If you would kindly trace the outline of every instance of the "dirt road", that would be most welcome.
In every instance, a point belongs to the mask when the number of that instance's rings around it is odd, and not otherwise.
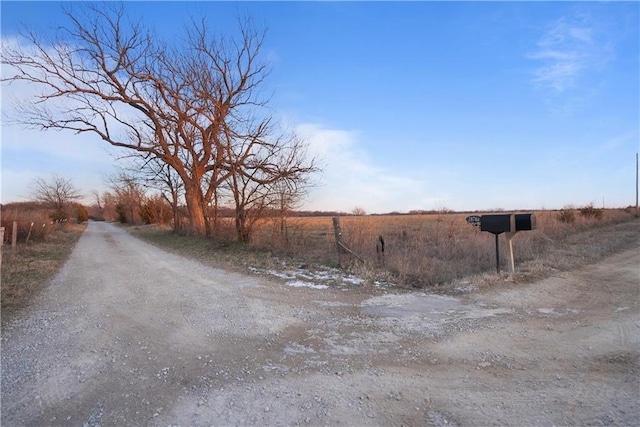
[[[64,268],[28,310],[4,324],[2,331],[2,426],[85,425],[348,425],[636,425],[640,417],[640,246],[583,269],[530,285],[511,284],[485,293],[472,292],[455,297],[420,294],[347,285],[326,288],[292,287],[285,283],[213,269],[149,246],[108,223],[91,223]]]

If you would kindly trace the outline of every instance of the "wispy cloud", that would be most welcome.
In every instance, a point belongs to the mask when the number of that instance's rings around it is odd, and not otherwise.
[[[554,22],[539,39],[535,50],[527,55],[528,59],[535,60],[538,64],[534,71],[533,81],[539,85],[550,88],[557,93],[562,93],[575,86],[579,79],[591,71],[601,68],[611,57],[606,41],[599,39],[598,26],[587,17],[582,16],[578,18],[562,18]]]
[[[320,159],[323,169],[323,176],[320,185],[309,194],[303,209],[316,210],[337,210],[349,212],[358,205],[370,213],[382,213],[390,210],[407,211],[434,205],[433,194],[427,194],[425,181],[394,170],[390,170],[376,164],[362,146],[358,132],[352,131],[331,129],[315,124],[306,123],[296,126],[295,131],[305,138],[309,145],[309,153]]]
[[[36,177],[47,178],[55,173],[70,179],[82,194],[88,195],[93,190],[100,190],[104,187],[103,180],[104,176],[114,172],[114,159],[121,152],[103,141],[97,136],[89,133],[79,134],[69,131],[41,131],[32,126],[21,124],[20,105],[29,105],[44,91],[41,86],[22,81],[14,81],[9,84],[3,83],[1,90],[0,112],[2,119],[0,142],[2,157],[2,181],[0,198],[3,203],[28,199],[32,192],[31,185]],[[1,48],[19,48],[29,51],[30,45],[23,45],[20,39],[3,37],[0,41]],[[11,77],[18,71],[14,68],[2,66],[0,70],[0,75],[3,79]],[[59,100],[53,102],[52,108],[71,108],[71,102]]]
[[[601,144],[601,150],[606,151],[614,150],[620,147],[622,147],[629,143],[637,143],[639,138],[639,134],[638,130],[632,130],[627,132],[613,136]]]

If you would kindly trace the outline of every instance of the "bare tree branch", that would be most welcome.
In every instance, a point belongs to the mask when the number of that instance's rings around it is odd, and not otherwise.
[[[31,102],[17,107],[16,115],[22,123],[44,130],[57,129],[94,134],[113,146],[135,151],[168,173],[172,178],[179,177],[193,232],[209,235],[208,205],[222,192],[242,188],[241,182],[251,183],[253,194],[267,194],[266,188],[280,180],[294,181],[317,170],[302,154],[302,144],[276,134],[266,100],[260,95],[269,67],[259,59],[266,32],[256,29],[249,19],[239,22],[238,37],[210,36],[205,19],[188,27],[184,44],[167,44],[144,28],[140,22],[129,22],[123,5],[88,3],[65,11],[70,24],[59,31],[58,38],[52,41],[43,39],[33,32],[24,32],[27,46],[8,47],[1,52],[2,64],[16,71],[3,82],[24,82],[38,85],[43,91]]]
[[[82,197],[78,190],[73,185],[70,179],[55,175],[48,181],[40,177],[36,178],[33,184],[33,199],[44,203],[54,211],[51,216],[54,221],[64,220],[69,218],[69,214],[68,209],[72,202]]]

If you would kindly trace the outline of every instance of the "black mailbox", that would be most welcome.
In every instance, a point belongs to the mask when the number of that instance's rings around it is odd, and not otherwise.
[[[516,232],[515,217],[513,214],[501,214],[499,215],[483,215],[480,221],[481,231],[486,231],[497,235],[506,232]]]
[[[515,231],[527,231],[536,229],[536,219],[535,214],[515,214]]]
[[[500,273],[499,244],[499,235],[503,233],[507,233],[506,238],[509,247],[510,263],[510,271],[514,273],[515,267],[511,241],[518,231],[536,230],[536,219],[533,213],[527,214],[504,214],[476,216],[470,216],[466,218],[467,222],[475,226],[480,225],[481,231],[486,231],[495,234],[496,262],[496,269]]]

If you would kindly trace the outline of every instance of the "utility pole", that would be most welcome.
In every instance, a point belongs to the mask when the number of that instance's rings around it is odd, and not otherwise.
[[[638,214],[638,153],[636,153],[636,217]]]

